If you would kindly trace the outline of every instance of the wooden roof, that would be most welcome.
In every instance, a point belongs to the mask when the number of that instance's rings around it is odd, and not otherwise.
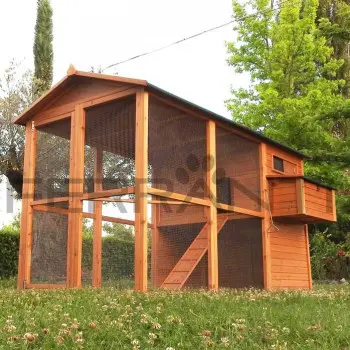
[[[144,80],[128,78],[119,76],[115,76],[89,72],[79,71],[72,66],[70,66],[66,76],[38,99],[27,109],[14,120],[14,123],[20,125],[25,125],[31,118],[44,109],[57,99],[70,87],[81,79],[87,78],[119,83],[124,83],[137,86],[144,87],[156,94],[164,97],[182,105],[187,108],[204,116],[219,122],[224,123],[231,127],[253,136],[267,143],[272,144],[296,155],[302,158],[309,158],[309,157],[297,151],[263,135],[243,125],[235,123],[231,120],[190,102],[182,98],[172,94]]]

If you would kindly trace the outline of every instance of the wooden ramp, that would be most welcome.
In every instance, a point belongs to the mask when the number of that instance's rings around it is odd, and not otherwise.
[[[168,289],[180,289],[185,283],[193,271],[208,249],[208,223],[206,223],[200,232],[167,277],[161,286],[161,288]],[[223,216],[218,216],[218,223],[217,227],[218,235],[221,230],[228,219],[227,215]]]

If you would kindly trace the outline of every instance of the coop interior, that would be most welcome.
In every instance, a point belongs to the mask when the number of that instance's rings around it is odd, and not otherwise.
[[[207,121],[168,104],[150,95],[148,119],[148,175],[146,180],[148,189],[147,203],[148,219],[148,287],[173,289],[208,287],[208,207],[201,202],[207,197],[209,190],[207,172],[212,160],[207,157]],[[135,95],[85,109],[84,192],[82,199],[83,220],[81,243],[82,250],[81,275],[83,285],[111,285],[123,288],[132,288],[134,283],[135,193],[135,150],[142,141],[135,138]],[[261,212],[260,189],[259,144],[237,135],[224,127],[216,126],[216,162],[218,250],[219,287],[263,287],[262,240],[261,218],[234,212],[233,206]],[[52,123],[36,126],[36,144],[33,225],[31,255],[30,285],[63,286],[67,285],[67,251],[69,243],[68,228],[69,200],[71,145],[71,118],[67,117]],[[163,191],[183,195],[182,200],[169,199],[163,196]],[[93,251],[100,245],[102,253],[100,257]],[[188,202],[189,198],[199,199],[196,203]],[[98,214],[103,220],[95,220]],[[104,197],[95,195],[104,192]]]

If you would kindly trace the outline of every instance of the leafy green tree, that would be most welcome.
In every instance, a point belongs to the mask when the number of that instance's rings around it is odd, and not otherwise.
[[[134,232],[132,227],[130,226],[125,225],[117,223],[105,223],[103,226],[103,231],[109,236],[113,236],[119,239],[127,241],[134,241]]]
[[[51,87],[53,76],[53,47],[52,43],[53,39],[53,25],[52,16],[53,12],[50,4],[50,0],[37,0],[37,16],[35,28],[35,39],[33,48],[35,69],[35,77],[38,79],[37,90],[40,95]]]
[[[30,71],[20,74],[18,65],[13,60],[0,79],[0,170],[0,174],[5,175],[8,179],[11,185],[20,198],[22,193],[23,175],[24,137],[24,129],[13,124],[13,120],[27,107],[31,104],[33,100],[37,97],[34,90],[34,86],[36,81]]]
[[[345,81],[340,73],[344,66],[343,58],[334,55],[334,50],[321,29],[317,25],[317,16],[319,5],[317,0],[278,2],[271,0],[249,0],[243,3],[233,0],[233,9],[238,37],[237,43],[228,43],[228,50],[230,54],[229,63],[239,73],[250,73],[251,84],[247,89],[232,89],[232,99],[226,103],[235,121],[246,125],[311,156],[313,160],[307,163],[305,168],[306,174],[339,188],[341,194],[339,210],[340,215],[345,214],[349,203],[347,191],[350,185],[348,169],[350,164],[350,136],[339,133],[339,125],[344,125],[350,117],[350,104],[344,95]],[[345,217],[345,227],[349,223]],[[257,15],[249,16],[251,11]]]

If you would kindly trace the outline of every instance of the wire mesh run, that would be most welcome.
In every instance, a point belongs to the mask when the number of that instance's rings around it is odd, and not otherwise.
[[[208,275],[206,254],[208,247],[206,223],[205,208],[201,206],[178,202],[180,204],[154,204],[152,207],[152,286],[170,289],[178,289],[184,287],[207,287],[207,277]]]
[[[37,211],[34,210],[33,219],[32,249],[31,254],[31,283],[33,284],[38,283],[43,284],[47,283],[52,284],[65,284],[67,275],[67,244],[68,222],[68,215],[56,213],[52,213]]]
[[[243,208],[259,211],[261,207],[259,153],[259,144],[241,137],[221,127],[216,127],[217,182],[217,192],[218,202],[237,206]]]
[[[97,201],[93,202],[84,202],[84,211],[95,216],[95,205],[102,205],[102,211],[101,254],[101,264],[100,268],[101,274],[101,281],[103,286],[112,286],[121,289],[131,289],[134,285],[134,247],[135,235],[133,222],[135,218],[134,199],[132,195],[128,195],[120,197],[112,197],[110,202],[101,202]],[[96,219],[94,218],[84,218],[83,225],[82,275],[83,285],[92,285],[94,262],[93,258],[94,252],[93,247],[96,236],[94,236],[94,223]]]
[[[124,188],[135,184],[135,96],[133,96],[91,108],[86,111],[85,153],[85,192],[94,192],[94,188],[98,187],[103,190]]]
[[[36,160],[34,190],[34,200],[53,198],[56,197],[63,197],[68,196],[69,190],[69,170],[70,148],[70,131],[71,121],[69,117],[65,119],[36,128],[37,132],[36,151]]]
[[[149,132],[148,143],[149,149],[150,181],[153,188],[184,194],[193,197],[203,198],[205,194],[204,188],[205,184],[206,164],[206,121],[188,114],[161,102],[156,99],[151,97],[149,101]]]
[[[262,244],[261,219],[255,218],[239,218],[238,215],[235,219],[227,221],[218,235],[219,276],[219,286],[223,288],[241,288],[250,287],[263,288],[263,269]]]

